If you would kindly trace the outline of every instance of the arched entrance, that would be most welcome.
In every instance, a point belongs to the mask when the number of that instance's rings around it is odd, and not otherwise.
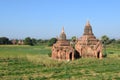
[[[71,61],[72,59],[72,52],[70,52],[69,57]]]
[[[74,56],[76,60],[77,59],[81,57],[79,52],[75,50],[74,52]]]
[[[98,51],[97,54],[97,58],[100,58],[100,51]]]

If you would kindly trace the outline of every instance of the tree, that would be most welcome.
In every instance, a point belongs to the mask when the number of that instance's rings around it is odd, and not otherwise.
[[[106,49],[106,44],[109,44],[109,37],[108,37],[105,35],[101,37],[101,40],[103,44],[104,48],[104,54],[102,55],[107,56]]]
[[[73,36],[71,39],[70,44],[74,49],[75,47],[75,43],[77,38],[75,37],[77,36]]]
[[[48,43],[48,46],[52,46],[55,42],[56,44],[57,39],[55,38],[51,38]]]
[[[109,37],[105,35],[101,37],[101,39],[102,43],[106,45],[107,44],[109,44]]]
[[[116,43],[116,39],[110,39],[109,42],[109,44],[114,43]]]
[[[32,40],[32,44],[35,45],[37,44],[37,40],[34,38],[30,39]]]
[[[10,44],[9,38],[5,37],[0,37],[0,44]]]
[[[26,37],[28,38],[25,38],[24,43],[26,45],[31,45],[32,46],[33,45],[32,40],[30,37]]]
[[[73,42],[75,42],[77,38],[75,37],[77,36],[73,36],[72,39]]]

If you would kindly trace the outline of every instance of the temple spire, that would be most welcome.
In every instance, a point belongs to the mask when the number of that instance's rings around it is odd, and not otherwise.
[[[85,26],[84,33],[84,35],[93,35],[92,28],[89,21],[88,20]]]
[[[64,31],[64,27],[63,26],[60,36],[60,40],[66,40],[66,35]]]
[[[88,20],[86,24],[86,26],[91,26],[89,20]]]
[[[60,33],[64,33],[64,27],[63,25],[62,32]]]

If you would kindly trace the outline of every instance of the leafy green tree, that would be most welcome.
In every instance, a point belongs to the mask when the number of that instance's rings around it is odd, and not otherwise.
[[[32,40],[32,44],[35,45],[37,45],[37,40],[34,38],[30,39]]]
[[[110,39],[109,42],[109,44],[114,43],[116,43],[116,39]]]
[[[48,43],[48,46],[52,46],[55,42],[56,44],[57,39],[55,38],[51,38]]]
[[[105,35],[101,37],[101,40],[103,44],[109,44],[109,37]]]
[[[31,45],[32,46],[33,45],[32,40],[30,37],[26,37],[24,41],[24,44],[27,45]]]
[[[75,42],[77,38],[75,37],[77,36],[73,36],[71,40],[74,42]]]
[[[77,38],[75,37],[77,36],[73,36],[71,39],[70,44],[74,49],[75,47],[75,43]]]
[[[109,44],[109,37],[105,35],[101,37],[101,40],[103,44],[104,49],[104,53],[103,56],[106,57],[107,56],[106,49],[106,44]]]
[[[37,41],[36,39],[36,44],[39,45],[48,45],[49,40],[45,40],[39,39]]]
[[[10,43],[9,38],[5,37],[0,37],[0,44],[10,44],[11,42]]]

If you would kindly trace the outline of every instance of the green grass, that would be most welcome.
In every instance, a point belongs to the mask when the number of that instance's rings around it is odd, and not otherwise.
[[[0,48],[0,56],[6,57],[9,56],[7,57],[12,56],[24,56],[29,54],[30,55],[34,55],[43,54],[47,54],[51,52],[50,48],[45,46],[31,46],[21,45],[23,46],[16,45],[12,46],[14,45],[1,45]]]
[[[46,46],[19,46],[5,45],[1,45],[0,48],[0,79],[3,80],[120,80],[120,46],[111,45],[107,46],[107,57],[100,60],[101,59],[89,58],[83,58],[72,61],[66,62],[68,61],[59,61],[51,59],[47,54],[51,52],[51,48]],[[110,53],[111,52],[113,53]]]

